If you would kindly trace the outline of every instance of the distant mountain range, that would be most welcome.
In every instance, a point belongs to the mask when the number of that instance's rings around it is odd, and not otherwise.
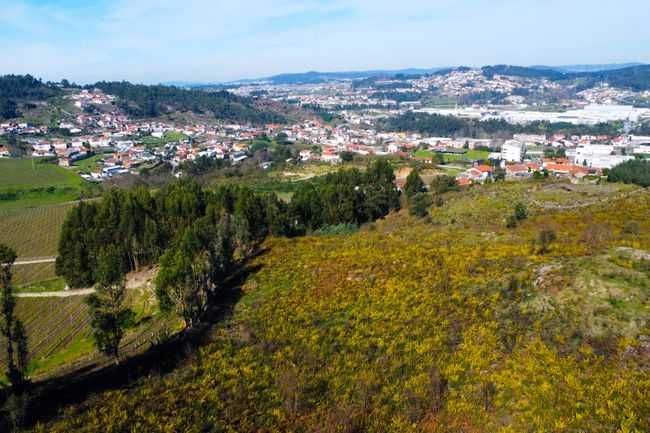
[[[548,69],[565,73],[574,73],[597,72],[616,70],[645,65],[642,63],[621,63],[619,64],[610,64],[588,65],[577,65],[555,66],[544,66],[542,65],[530,66],[530,68],[537,69]]]
[[[302,73],[286,73],[260,79],[246,80],[240,82],[256,82],[260,81],[271,82],[275,84],[311,84],[336,80],[350,80],[384,76],[388,77],[397,75],[412,76],[432,74],[448,68],[429,68],[425,69],[415,68],[406,68],[408,69],[390,70],[349,71],[337,72],[323,72],[313,71]]]
[[[286,73],[267,77],[252,79],[245,79],[224,83],[168,82],[162,84],[183,87],[220,87],[225,88],[244,84],[261,83],[268,83],[277,85],[300,84],[316,84],[331,81],[364,79],[368,78],[404,76],[415,76],[447,73],[456,70],[469,70],[470,68],[462,66],[460,67],[412,68],[391,70],[346,71],[336,72],[328,72],[312,71],[300,73]],[[483,70],[487,74],[496,73],[505,75],[561,79],[580,74],[594,74],[638,68],[649,66],[641,63],[624,63],[622,64],[576,65],[552,66],[537,65],[528,67],[507,65],[488,66],[481,68],[474,68]]]

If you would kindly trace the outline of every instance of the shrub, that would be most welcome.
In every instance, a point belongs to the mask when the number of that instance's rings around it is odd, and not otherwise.
[[[421,218],[423,218],[429,214],[429,209],[432,203],[431,197],[427,194],[423,193],[417,193],[413,198],[409,207],[409,213],[414,216]]]
[[[539,232],[538,237],[538,254],[543,255],[549,252],[551,244],[558,238],[554,230],[550,228],[544,228]]]
[[[430,185],[430,191],[436,194],[442,194],[446,192],[459,189],[455,177],[446,175],[434,177]]]
[[[508,217],[506,221],[506,228],[515,228],[519,222],[525,220],[528,216],[528,212],[526,206],[520,202],[515,205],[514,209],[513,214]]]
[[[629,221],[627,222],[626,222],[622,230],[622,233],[626,235],[636,235],[640,234],[640,227],[637,221]]]
[[[526,205],[520,202],[515,205],[514,212],[514,216],[518,222],[519,221],[525,220],[528,216],[528,212],[526,207]]]
[[[344,223],[342,224],[332,225],[328,225],[321,228],[315,231],[313,235],[322,236],[332,236],[350,234],[354,233],[358,230],[358,226],[354,224]]]

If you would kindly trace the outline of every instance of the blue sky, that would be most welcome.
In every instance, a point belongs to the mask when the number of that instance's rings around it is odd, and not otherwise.
[[[0,73],[30,73],[48,80],[65,78],[84,83],[105,79],[152,83],[167,81],[224,81],[287,72],[383,69],[464,65],[475,66],[502,63],[526,65],[638,62],[650,62],[650,8],[644,0],[312,0],[0,0]]]

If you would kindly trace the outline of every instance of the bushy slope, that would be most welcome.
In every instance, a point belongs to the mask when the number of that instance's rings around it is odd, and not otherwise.
[[[617,318],[605,332],[592,332],[593,317],[614,314],[606,308],[584,308],[585,284],[567,264],[607,260],[617,266],[638,267],[639,278],[647,272],[643,261],[625,263],[605,258],[617,247],[650,250],[650,195],[610,186],[589,188],[523,183],[447,194],[444,207],[432,209],[432,222],[415,221],[404,214],[393,215],[353,235],[268,240],[265,253],[251,264],[260,270],[244,284],[244,295],[231,319],[215,331],[213,342],[185,367],[164,378],[145,380],[135,388],[105,393],[66,413],[65,417],[36,431],[233,432],[396,432],[649,431],[650,381],[647,372],[648,341],[648,288],[642,280],[627,279],[637,295],[634,308]],[[531,216],[514,229],[505,229],[504,220],[518,199],[526,201]],[[544,255],[535,244],[541,227],[554,230],[558,238]],[[624,308],[628,293],[609,293],[611,308]]]

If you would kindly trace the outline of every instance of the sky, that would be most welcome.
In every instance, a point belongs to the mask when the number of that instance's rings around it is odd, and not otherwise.
[[[126,80],[142,83],[155,83],[172,81],[217,82],[263,77],[287,72],[395,69],[414,67],[477,66],[492,64],[538,65],[594,64],[636,62],[650,63],[650,8],[644,0],[278,0],[0,0],[0,74],[28,73],[46,80],[57,81],[64,78],[80,83],[89,83],[101,80]]]

